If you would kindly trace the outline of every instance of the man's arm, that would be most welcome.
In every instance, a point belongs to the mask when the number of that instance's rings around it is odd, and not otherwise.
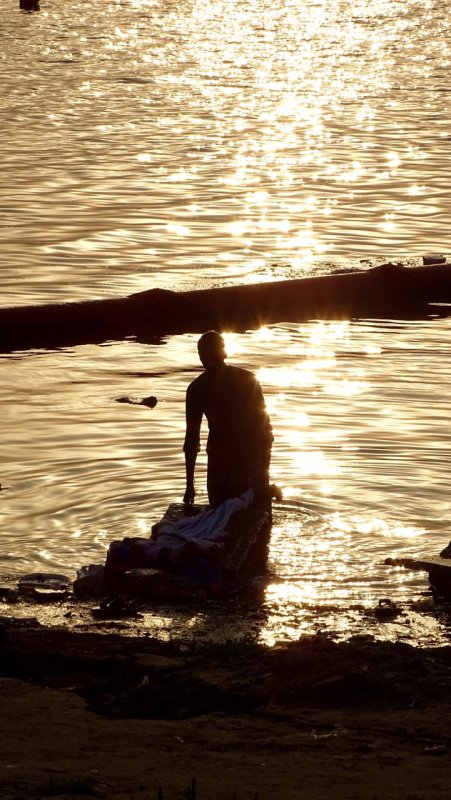
[[[267,411],[262,389],[261,385],[254,376],[252,403],[254,410],[254,417],[256,436],[260,446],[261,452],[265,467],[269,468],[272,446],[274,438],[270,418]]]
[[[194,480],[195,466],[197,458],[197,450],[185,450],[186,485],[186,490],[183,499],[183,503],[193,503],[196,494],[195,489]]]
[[[256,459],[256,470],[254,482],[254,489],[257,500],[261,500],[267,502],[270,496],[269,473],[273,440],[273,435],[271,423],[266,407],[261,385],[253,375],[253,379],[249,394],[250,406],[252,410],[251,416]]]
[[[186,394],[186,432],[184,444],[186,479],[186,487],[183,499],[183,503],[193,503],[196,495],[194,481],[195,467],[197,458],[197,454],[200,448],[200,430],[202,418],[202,410],[199,409],[194,396],[194,392],[190,384]]]

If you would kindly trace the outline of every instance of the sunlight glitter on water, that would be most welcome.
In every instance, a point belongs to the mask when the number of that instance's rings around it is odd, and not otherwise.
[[[450,9],[442,2],[393,5],[374,0],[340,7],[328,2],[306,5],[261,0],[170,5],[130,3],[64,4],[59,1],[28,20],[0,10],[0,20],[11,34],[3,107],[2,145],[7,223],[0,235],[6,256],[5,289],[12,300],[75,297],[135,290],[157,277],[160,285],[202,281],[206,267],[219,268],[227,258],[234,265],[236,277],[256,274],[245,265],[260,255],[267,273],[267,261],[284,260],[285,266],[303,271],[315,265],[321,256],[336,258],[422,254],[425,243],[441,252],[450,244],[446,222],[449,203],[445,165],[448,161],[449,107],[444,79],[450,59],[445,48],[436,48],[447,29]],[[17,245],[18,239],[34,250],[32,262]]]
[[[14,15],[5,4],[0,11],[4,31],[0,195],[4,223],[0,231],[3,305],[120,295],[154,287],[182,289],[285,279],[328,272],[333,266],[360,267],[390,259],[419,263],[424,250],[449,253],[449,52],[445,46],[451,21],[445,0],[298,4],[285,0],[225,0],[170,3],[150,0],[66,4],[55,0],[36,15]],[[275,434],[271,477],[283,487],[285,500],[275,510],[269,557],[270,582],[261,611],[268,616],[261,635],[274,640],[328,627],[340,632],[369,630],[372,624],[362,610],[388,594],[403,603],[426,588],[425,576],[383,566],[385,556],[441,549],[449,540],[451,452],[449,426],[449,321],[408,324],[342,323],[282,324],[226,337],[230,361],[255,371],[262,382]],[[128,535],[144,536],[168,504],[183,495],[184,391],[199,369],[195,336],[178,336],[154,345],[126,342],[1,359],[0,406],[2,413],[2,565],[11,575],[37,568],[74,571],[80,564],[103,560],[109,541]],[[155,410],[119,405],[117,396],[158,396]],[[412,617],[411,630],[396,628],[417,641],[439,633]],[[205,498],[205,451],[199,459],[199,497]]]

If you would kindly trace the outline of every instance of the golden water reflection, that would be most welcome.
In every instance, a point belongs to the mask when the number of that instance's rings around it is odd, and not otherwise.
[[[6,30],[0,137],[4,225],[0,231],[3,302],[19,303],[115,296],[158,286],[177,290],[326,273],[336,264],[360,267],[390,259],[420,262],[425,249],[449,251],[449,52],[441,43],[449,36],[449,6],[442,0],[396,4],[383,0],[305,4],[262,0],[177,2],[128,0],[67,3],[55,0],[38,19],[15,21],[3,3],[0,19]],[[387,594],[405,604],[427,587],[425,577],[383,565],[385,556],[429,549],[437,552],[447,543],[450,513],[449,322],[388,326],[359,323],[283,324],[226,338],[230,358],[259,374],[275,431],[271,477],[284,488],[284,502],[275,506],[266,585],[262,591],[260,636],[292,638],[327,627],[339,632],[377,630],[366,611]],[[187,334],[151,346],[131,341],[4,360],[0,388],[2,419],[2,568],[6,572],[75,571],[82,563],[103,562],[109,541],[146,534],[168,504],[183,496],[184,391],[198,369],[195,337]],[[116,404],[116,396],[159,396],[154,410]],[[420,624],[380,629],[421,641]],[[199,488],[205,485],[205,451],[199,457]],[[172,618],[161,611],[161,628],[169,636]]]
[[[423,617],[424,612],[433,612],[436,606],[432,598],[423,597],[410,602],[403,600],[411,585],[411,573],[400,567],[390,568],[390,597],[398,602],[401,616],[381,626],[375,613],[380,597],[387,594],[384,584],[387,577],[381,562],[364,559],[360,564],[362,541],[374,541],[375,553],[379,551],[381,535],[399,543],[404,539],[410,547],[425,534],[425,530],[411,526],[389,525],[386,520],[376,518],[348,517],[335,513],[315,524],[314,516],[291,520],[289,512],[282,513],[283,524],[273,527],[269,559],[278,565],[278,580],[267,585],[265,592],[265,605],[268,610],[267,622],[261,626],[260,640],[272,646],[278,641],[296,639],[305,634],[328,632],[339,638],[348,638],[350,631],[374,634],[378,638],[393,640],[409,639],[414,626],[416,637],[426,639],[440,637],[440,624],[436,618]],[[293,574],[293,564],[302,565],[302,574]],[[359,602],[350,603],[350,592]]]
[[[422,5],[410,0],[400,9],[380,0],[338,6],[328,1],[306,6],[282,0],[275,7],[266,0],[181,3],[169,6],[161,0],[68,5],[56,0],[53,10],[45,10],[25,39],[4,8],[0,16],[10,32],[5,48],[4,124],[0,133],[8,220],[0,236],[2,251],[7,253],[4,274],[11,303],[18,297],[53,299],[55,294],[91,297],[94,291],[132,292],[155,278],[166,287],[204,281],[227,260],[234,265],[236,277],[257,277],[246,263],[262,257],[264,274],[275,261],[286,271],[310,273],[323,258],[422,256],[425,241],[440,253],[448,244],[449,194],[447,190],[449,119],[445,79],[449,56],[437,43],[446,40],[449,11],[443,0]],[[22,242],[33,252],[31,258],[24,257]],[[27,147],[29,129],[33,130],[33,148]]]

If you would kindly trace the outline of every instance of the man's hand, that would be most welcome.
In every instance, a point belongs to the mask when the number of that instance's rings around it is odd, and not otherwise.
[[[194,484],[195,467],[197,456],[197,449],[190,450],[185,450],[186,483],[186,488],[183,500],[184,504],[192,504],[196,494]]]
[[[194,483],[187,483],[185,493],[183,497],[183,502],[186,504],[193,504],[196,493],[195,490]]]

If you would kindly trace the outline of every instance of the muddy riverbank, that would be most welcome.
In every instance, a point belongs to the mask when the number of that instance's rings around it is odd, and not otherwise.
[[[3,711],[1,718],[0,790],[2,798],[75,797],[98,796],[123,800],[188,797],[194,786],[197,800],[244,798],[334,798],[434,800],[449,796],[451,647],[424,649],[362,637],[338,643],[325,636],[306,636],[291,644],[268,648],[246,641],[215,643],[161,641],[149,636],[129,636],[120,632],[106,632],[107,621],[101,632],[78,633],[63,627],[2,625],[0,681]]]

